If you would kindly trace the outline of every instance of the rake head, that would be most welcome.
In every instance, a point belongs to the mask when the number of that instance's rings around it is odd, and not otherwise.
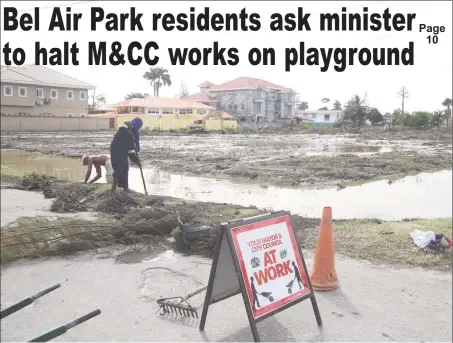
[[[162,298],[157,300],[157,304],[159,305],[159,309],[162,310],[161,315],[168,314],[173,313],[171,314],[180,315],[186,317],[198,318],[198,314],[196,308],[192,307],[183,297],[174,297],[170,298]],[[175,301],[175,299],[179,299],[179,301]],[[188,304],[183,304],[184,301]]]

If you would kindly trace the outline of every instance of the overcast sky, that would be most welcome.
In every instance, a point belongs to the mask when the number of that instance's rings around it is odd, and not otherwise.
[[[63,41],[78,42],[80,66],[56,66],[52,68],[97,86],[97,94],[102,93],[106,96],[108,104],[118,102],[129,92],[152,93],[152,87],[142,77],[149,67],[144,63],[139,66],[88,66],[88,41],[105,41],[109,44],[117,39],[125,45],[135,40],[144,44],[149,41],[156,41],[159,45],[159,66],[168,69],[173,82],[172,86],[161,89],[160,96],[173,97],[179,93],[181,82],[185,82],[191,93],[198,92],[197,85],[206,80],[219,84],[238,77],[256,77],[296,90],[302,100],[308,101],[311,109],[322,107],[321,99],[325,97],[345,103],[355,94],[362,96],[366,93],[370,106],[376,107],[384,113],[400,107],[401,103],[397,96],[398,89],[404,85],[409,91],[406,107],[408,111],[440,109],[442,100],[452,95],[452,1],[384,2],[373,1],[361,2],[311,2],[255,1],[164,2],[150,1],[84,2],[75,5],[75,1],[23,1],[1,1],[2,15],[4,7],[14,6],[23,13],[39,4],[42,8],[40,14],[40,31],[24,31],[5,32],[1,26],[2,46],[9,41],[11,47],[22,47],[27,53],[26,63],[34,63],[34,43],[38,40],[46,48],[63,47]],[[287,47],[298,48],[301,41],[308,47],[325,48],[348,47],[396,47],[402,49],[408,47],[410,40],[415,43],[415,66],[348,66],[344,72],[335,72],[332,62],[328,71],[323,73],[318,66],[294,66],[290,72],[284,72],[284,52]],[[211,12],[228,13],[239,12],[245,7],[248,13],[257,12],[261,17],[262,29],[257,32],[179,32],[151,31],[152,13],[188,13],[191,5],[200,11],[206,6],[210,6]],[[361,12],[365,5],[372,12],[382,13],[388,7],[392,13],[416,13],[413,32],[320,32],[318,17],[321,12],[341,12],[341,6],[346,6],[349,12]],[[166,49],[173,47],[212,47],[213,41],[218,41],[223,48],[239,48],[240,63],[236,66],[214,66],[211,59],[209,66],[172,66]],[[96,32],[90,31],[90,7],[101,6],[106,13],[127,13],[131,5],[136,7],[136,11],[144,14],[142,20],[144,31],[107,32],[100,23]],[[269,28],[270,15],[277,11],[281,13],[296,13],[298,6],[303,6],[305,12],[313,13],[310,18],[312,32],[271,32]],[[72,12],[82,13],[79,31],[63,32],[47,30],[52,9],[47,7],[71,4]],[[251,47],[273,47],[277,53],[275,66],[250,66],[246,55]],[[428,44],[427,32],[419,33],[418,28],[421,23],[445,26],[446,32],[439,34],[437,44]]]

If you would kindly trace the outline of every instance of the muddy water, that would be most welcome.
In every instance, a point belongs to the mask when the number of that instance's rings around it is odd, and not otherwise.
[[[376,218],[384,220],[400,220],[406,218],[439,218],[452,216],[452,171],[448,170],[434,173],[425,173],[389,182],[384,180],[342,189],[303,190],[270,186],[266,187],[257,184],[241,183],[233,181],[173,174],[152,169],[145,169],[144,174],[148,193],[202,201],[209,201],[221,203],[232,203],[247,206],[253,205],[262,208],[271,208],[275,210],[288,210],[295,214],[311,217],[320,217],[323,206],[332,206],[335,219],[367,218]],[[84,179],[85,171],[80,160],[47,156],[37,153],[10,150],[1,152],[2,168],[27,171],[35,171],[75,181]],[[139,169],[132,168],[130,174],[131,188],[139,192],[144,192]],[[104,176],[97,182],[105,182]]]

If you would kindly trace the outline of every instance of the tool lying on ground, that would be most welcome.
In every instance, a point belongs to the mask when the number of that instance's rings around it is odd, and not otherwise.
[[[5,309],[1,311],[1,319],[5,318],[11,314],[16,312],[31,304],[37,299],[47,294],[60,287],[60,283],[58,283],[39,292]]]
[[[92,311],[68,323],[50,331],[28,342],[46,342],[61,335],[65,333],[70,329],[96,316],[100,314],[101,313],[100,309],[99,309]]]
[[[198,318],[197,309],[193,307],[189,304],[187,300],[192,297],[198,294],[207,289],[207,284],[197,289],[183,297],[182,296],[166,298],[162,298],[157,300],[157,304],[159,305],[159,310],[162,310],[162,315],[172,313],[181,315],[185,317],[189,317]],[[185,302],[186,304],[182,304]]]
[[[72,328],[100,314],[101,313],[100,309],[96,309],[68,323],[50,331],[30,341],[31,342],[46,342],[52,339],[62,335]],[[33,303],[37,299],[47,294],[60,287],[62,284],[58,283],[39,292],[34,295],[19,302],[1,311],[1,320],[9,315],[18,311]]]

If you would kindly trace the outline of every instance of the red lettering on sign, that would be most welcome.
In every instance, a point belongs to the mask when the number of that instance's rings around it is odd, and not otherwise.
[[[283,264],[277,264],[276,267],[276,269],[278,277],[284,276],[288,273],[284,273],[284,269]]]
[[[274,266],[272,266],[267,269],[269,279],[271,280],[275,280],[277,278],[277,274],[276,270]]]
[[[260,285],[263,283],[267,283],[268,279],[267,273],[267,269],[263,270],[265,271],[261,270],[258,273],[256,272],[255,271],[254,276],[259,286]]]
[[[276,263],[276,259],[275,254],[276,250],[271,250],[273,251],[266,252],[264,256],[264,266],[265,268],[268,264],[272,264]]]
[[[277,264],[275,266],[271,266],[259,271],[254,273],[254,277],[259,285],[263,284],[261,283],[266,283],[270,280],[274,280],[277,278],[285,276],[291,273],[293,273],[293,271],[290,266],[290,260]]]
[[[290,260],[287,261],[283,263],[283,266],[285,273],[286,276],[288,273],[293,273],[293,271],[290,267]]]

